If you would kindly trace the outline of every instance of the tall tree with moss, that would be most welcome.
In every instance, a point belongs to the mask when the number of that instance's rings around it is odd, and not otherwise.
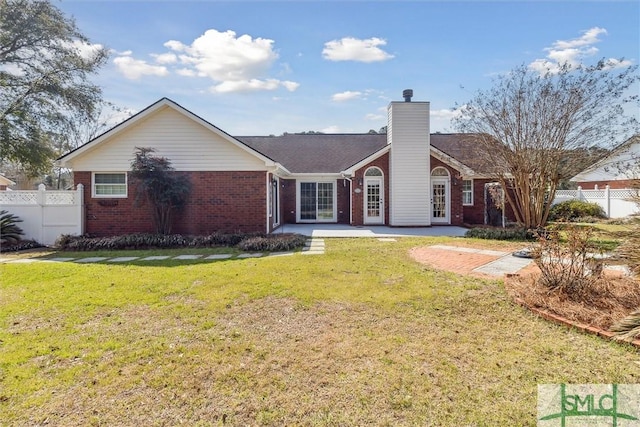
[[[49,169],[55,156],[54,141],[59,140],[70,123],[77,123],[90,118],[101,99],[101,89],[88,80],[108,59],[108,50],[99,45],[92,45],[77,27],[74,21],[66,16],[48,1],[38,0],[0,0],[0,162],[10,162],[18,165],[30,175],[34,176]]]
[[[187,176],[176,173],[170,162],[167,158],[154,155],[154,148],[136,147],[135,157],[131,165],[131,177],[136,188],[136,204],[141,205],[146,202],[150,204],[156,232],[162,234],[171,234],[174,213],[182,208],[188,199],[191,188],[191,184]]]
[[[589,153],[594,147],[609,148],[625,136],[636,132],[639,124],[634,117],[625,115],[625,105],[629,103],[638,104],[638,97],[632,89],[639,83],[638,66],[617,67],[624,61],[601,61],[592,66],[573,66],[566,64],[543,72],[523,65],[497,78],[490,89],[480,91],[462,108],[454,123],[459,130],[473,134],[481,155],[488,164],[493,165],[493,178],[506,190],[505,195],[514,212],[517,222],[528,229],[545,225],[557,187],[563,178],[562,171],[567,169],[567,162],[580,162],[579,153]]]

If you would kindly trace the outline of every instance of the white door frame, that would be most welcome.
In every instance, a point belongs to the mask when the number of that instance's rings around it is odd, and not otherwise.
[[[384,224],[384,178],[381,176],[375,176],[371,177],[364,177],[363,208],[364,218],[363,220],[364,224]],[[368,188],[369,183],[377,183],[379,187],[379,216],[369,216],[368,201]]]
[[[449,178],[441,177],[436,177],[432,176],[431,179],[430,192],[431,190],[431,222],[434,224],[450,224],[451,210],[451,187]],[[434,185],[444,185],[445,193],[445,217],[434,217]]]

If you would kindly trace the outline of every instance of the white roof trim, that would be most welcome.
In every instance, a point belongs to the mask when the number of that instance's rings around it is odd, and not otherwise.
[[[212,132],[239,148],[254,156],[264,162],[266,167],[279,167],[283,169],[281,165],[249,147],[230,135],[193,113],[168,98],[163,98],[126,120],[115,126],[101,135],[86,143],[74,150],[59,158],[56,163],[62,166],[66,165],[75,158],[96,148],[96,147],[163,108],[171,108],[203,126]]]

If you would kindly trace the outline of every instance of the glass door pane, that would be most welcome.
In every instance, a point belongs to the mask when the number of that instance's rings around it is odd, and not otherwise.
[[[316,220],[316,182],[301,182],[300,185],[300,220]]]
[[[333,183],[317,183],[317,218],[323,220],[329,220],[333,219]]]

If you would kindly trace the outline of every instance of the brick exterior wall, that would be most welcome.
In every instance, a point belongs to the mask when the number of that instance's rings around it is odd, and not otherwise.
[[[600,181],[578,182],[577,184],[583,188],[581,189],[588,190],[595,189],[596,184],[599,189],[604,189],[606,185],[609,185],[610,189],[619,189],[640,188],[640,180],[635,180],[629,179],[627,180],[622,180]]]
[[[247,172],[178,172],[189,176],[192,188],[188,201],[183,210],[174,214],[173,233],[204,235],[216,232],[266,232],[266,171],[249,171]],[[140,232],[155,232],[150,209],[147,203],[135,206],[135,186],[129,181],[127,198],[92,198],[91,172],[74,172],[75,184],[83,183],[85,194],[86,233],[97,236],[107,236]]]
[[[473,205],[469,205],[463,206],[463,218],[465,224],[484,224],[485,220],[485,184],[493,181],[486,179],[473,179]]]

